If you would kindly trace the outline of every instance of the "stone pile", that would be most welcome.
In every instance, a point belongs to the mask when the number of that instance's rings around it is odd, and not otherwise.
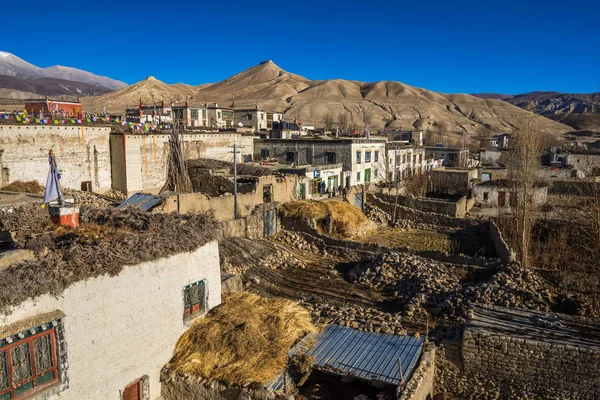
[[[258,263],[260,267],[275,269],[302,268],[303,270],[307,266],[301,261],[288,252],[278,249],[275,252],[266,256],[262,259]]]
[[[365,204],[364,208],[364,212],[368,219],[380,225],[387,225],[391,219],[391,216],[380,208],[374,205],[370,204]]]
[[[551,307],[554,302],[557,295],[556,290],[551,287],[541,276],[534,271],[526,269],[517,263],[513,263],[491,277],[488,281],[482,282],[475,286],[467,288],[465,295],[469,300],[479,303],[499,306],[532,309],[543,311],[550,311]]]
[[[65,197],[72,197],[75,201],[76,206],[86,206],[96,208],[105,208],[115,204],[91,192],[82,191],[70,189],[65,189],[63,193]]]
[[[277,240],[291,247],[298,248],[296,249],[318,252],[319,248],[314,244],[308,243],[304,237],[300,234],[292,231],[284,231],[276,237]]]
[[[316,324],[328,325],[333,323],[362,331],[401,335],[405,335],[407,332],[403,327],[401,321],[401,317],[397,314],[388,313],[372,308],[330,305],[325,303],[317,303],[313,304],[307,303],[302,305],[310,311]]]
[[[407,317],[431,315],[438,318],[451,319],[462,322],[467,315],[469,304],[473,302],[482,304],[549,311],[554,303],[557,292],[536,273],[522,267],[516,262],[494,273],[486,280],[476,283],[461,281],[464,271],[460,266],[454,266],[407,253],[391,252],[382,255],[370,265],[363,265],[353,272],[358,282],[397,299],[403,307],[403,314]]]
[[[120,202],[124,201],[129,197],[123,193],[122,192],[115,189],[111,189],[104,193],[104,196],[115,200],[116,201]]]

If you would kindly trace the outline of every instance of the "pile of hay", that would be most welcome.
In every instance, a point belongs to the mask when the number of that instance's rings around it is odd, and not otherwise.
[[[263,298],[255,294],[241,292],[229,295],[224,299],[224,303],[210,312],[205,318],[199,319],[181,336],[176,345],[173,357],[167,366],[168,369],[188,375],[194,375],[231,384],[268,383],[284,370],[287,364],[289,350],[294,344],[308,333],[316,331],[309,312],[291,300],[272,298]]]
[[[318,201],[302,200],[285,203],[281,207],[282,215],[287,218],[295,218],[305,222],[312,222],[312,224],[320,233],[324,233],[345,236],[351,236],[357,228],[368,221],[367,218],[360,209],[349,203],[340,201]]]
[[[41,194],[45,192],[45,187],[40,184],[36,181],[15,181],[6,186],[2,187],[2,190],[16,192],[36,194]]]

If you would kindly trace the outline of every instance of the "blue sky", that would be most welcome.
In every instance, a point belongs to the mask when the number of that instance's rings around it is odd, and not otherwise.
[[[538,90],[584,93],[600,91],[600,1],[587,0],[571,2],[529,0],[492,2],[486,1],[341,1],[337,2],[305,0],[203,2],[186,0],[171,2],[148,0],[99,1],[87,6],[83,3],[35,1],[23,3],[6,1],[2,8],[2,16],[0,50],[8,51],[38,66],[67,65],[132,83],[151,75],[168,83],[182,82],[194,85],[221,80],[270,58],[281,67],[310,79],[344,78],[365,81],[392,80],[447,93],[475,93],[479,92],[516,93]]]

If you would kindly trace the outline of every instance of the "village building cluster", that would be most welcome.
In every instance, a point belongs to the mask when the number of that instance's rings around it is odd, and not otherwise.
[[[487,217],[511,212],[518,202],[508,164],[512,141],[509,134],[494,135],[482,150],[424,144],[427,131],[338,132],[284,119],[283,113],[250,106],[158,102],[127,109],[116,124],[110,120],[87,122],[79,103],[48,99],[26,101],[26,112],[53,119],[56,113],[82,121],[74,124],[20,123],[0,119],[0,188],[0,222],[0,400],[69,399],[175,400],[184,398],[292,400],[300,392],[306,399],[330,382],[351,387],[354,399],[513,398],[594,398],[600,395],[596,377],[600,367],[600,333],[594,320],[559,313],[592,309],[584,301],[569,297],[535,271],[521,267],[497,223]],[[553,147],[541,157],[531,198],[540,211],[553,193],[571,190],[573,185],[595,183],[600,170],[600,156],[595,152]],[[25,183],[47,189],[25,194],[10,189]],[[150,124],[157,129],[131,130],[127,124]],[[564,378],[569,370],[578,372],[578,380]]]

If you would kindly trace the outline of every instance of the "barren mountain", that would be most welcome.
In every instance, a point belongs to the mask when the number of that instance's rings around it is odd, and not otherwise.
[[[573,113],[574,114],[596,114],[600,113],[600,93],[580,94],[573,94],[554,92],[531,92],[523,94],[511,95],[487,94],[479,94],[475,96],[486,98],[495,97],[520,107],[542,115],[551,114]]]
[[[579,130],[587,130],[600,131],[600,93],[580,94],[571,94],[555,92],[532,92],[517,95],[483,94],[474,95],[483,98],[497,98],[527,110],[543,115]]]
[[[163,101],[168,102],[174,101],[179,102],[184,101],[198,89],[189,85],[181,84],[169,85],[151,76],[131,86],[96,97],[87,97],[82,99],[83,107],[86,111],[101,111],[105,105],[109,112],[119,113],[123,111],[128,107],[133,107],[137,106],[140,100],[146,104]]]
[[[475,133],[482,125],[497,132],[506,132],[512,130],[519,116],[529,116],[538,120],[545,132],[557,134],[573,130],[568,126],[528,112],[505,102],[493,99],[483,99],[465,94],[442,94],[392,81],[383,81],[371,83],[339,79],[310,81],[300,76],[285,71],[271,61],[266,61],[220,82],[195,88],[179,84],[170,86],[155,80],[150,84],[143,81],[130,87],[92,99],[87,99],[84,105],[100,107],[105,104],[111,111],[122,111],[125,104],[136,105],[140,97],[146,102],[151,102],[151,94],[155,95],[155,100],[169,100],[178,95],[182,101],[186,95],[192,95],[195,103],[214,102],[230,106],[235,100],[235,107],[258,106],[263,109],[285,112],[286,118],[295,119],[322,127],[326,118],[332,118],[334,124],[340,120],[342,115],[346,115],[350,125],[362,128],[366,122],[374,128],[429,129],[439,128],[445,131]]]
[[[70,67],[61,66],[57,65],[43,69],[52,77],[67,80],[86,83],[114,90],[120,89],[128,86],[126,83],[103,76],[99,76],[89,72]]]
[[[57,66],[42,68],[29,63],[22,59],[8,52],[0,52],[0,75],[18,78],[28,82],[32,82],[41,78],[55,78],[61,81],[69,81],[82,83],[91,86],[97,86],[103,90],[97,94],[105,93],[108,91],[125,87],[126,83],[102,76],[99,76],[89,72],[69,67]],[[71,94],[72,88],[63,93],[55,87],[53,93],[41,92],[34,92],[39,95],[62,94],[66,95]],[[73,83],[67,84],[61,83],[73,88]],[[9,88],[4,86],[0,84],[0,88]],[[86,93],[86,95],[91,95],[91,93]]]
[[[32,93],[31,97],[56,96],[68,96],[72,97],[95,96],[101,95],[110,91],[110,89],[86,83],[60,79],[45,77],[33,79],[22,79],[17,77],[11,76],[0,75],[0,88]]]

